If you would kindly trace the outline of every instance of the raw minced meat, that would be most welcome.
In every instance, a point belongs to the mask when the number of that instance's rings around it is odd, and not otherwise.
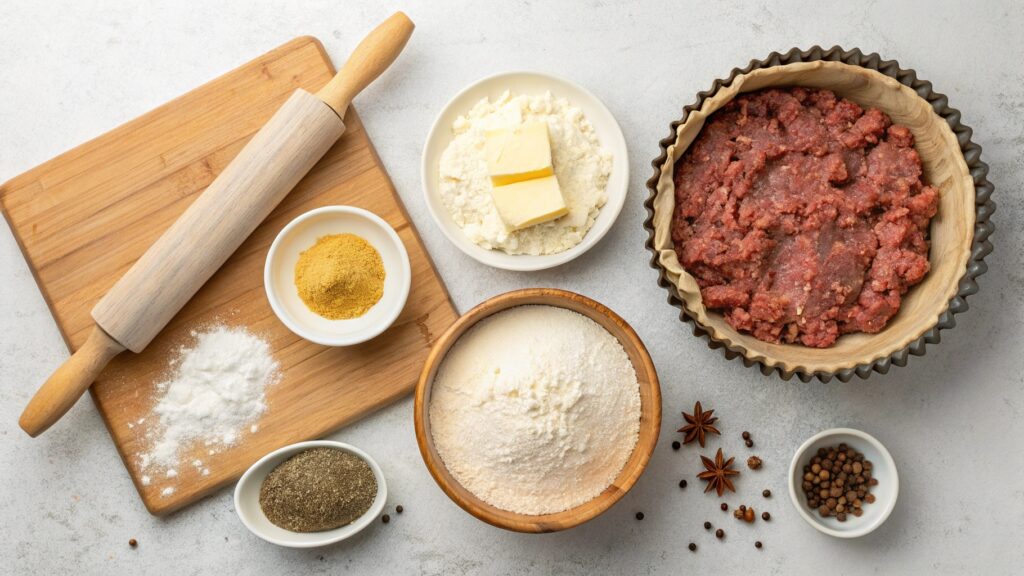
[[[902,296],[929,272],[927,228],[938,207],[939,191],[922,183],[922,167],[910,130],[876,109],[865,109],[826,90],[794,88],[764,90],[739,96],[710,117],[698,137],[675,165],[675,210],[671,235],[680,263],[697,279],[705,307],[722,311],[729,324],[764,341],[794,343],[821,348],[831,346],[842,333],[881,331],[899,308]]]

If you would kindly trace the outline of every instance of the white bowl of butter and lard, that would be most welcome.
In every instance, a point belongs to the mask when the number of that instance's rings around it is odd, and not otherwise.
[[[445,106],[432,127],[424,148],[421,170],[427,206],[435,221],[453,244],[475,260],[493,267],[521,271],[541,270],[569,262],[596,245],[612,226],[624,203],[628,186],[628,158],[624,137],[614,117],[595,95],[570,81],[535,72],[509,72],[485,78],[464,89]]]

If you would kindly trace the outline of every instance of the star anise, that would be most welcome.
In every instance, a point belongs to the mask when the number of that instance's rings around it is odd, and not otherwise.
[[[685,434],[684,444],[689,443],[696,439],[702,448],[705,446],[706,434],[711,433],[720,435],[720,431],[713,425],[719,418],[712,416],[715,410],[704,411],[699,401],[697,401],[692,415],[683,412],[683,416],[687,424],[677,431]]]
[[[702,472],[697,475],[698,478],[707,482],[707,486],[704,492],[709,492],[713,489],[716,490],[718,497],[722,496],[726,489],[735,493],[735,488],[729,477],[739,475],[740,472],[731,468],[735,458],[729,458],[726,462],[722,450],[719,448],[714,460],[701,455],[701,460],[707,471]]]

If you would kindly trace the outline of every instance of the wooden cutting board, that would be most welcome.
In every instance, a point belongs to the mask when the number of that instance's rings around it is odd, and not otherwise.
[[[432,341],[458,316],[441,281],[356,113],[350,107],[343,137],[174,319],[143,353],[118,355],[92,388],[92,397],[148,510],[159,515],[174,511],[234,481],[251,463],[279,446],[324,435],[406,395],[414,386]],[[89,314],[94,304],[214,178],[297,87],[316,92],[335,72],[317,39],[302,36],[203,86],[7,182],[0,189],[0,205],[70,349],[81,347],[93,323]],[[413,288],[404,311],[393,327],[369,343],[346,348],[327,348],[297,338],[273,315],[263,290],[263,265],[269,247],[278,232],[293,218],[316,207],[341,204],[358,206],[378,214],[397,230],[410,255]],[[157,399],[156,384],[169,374],[169,363],[181,346],[193,343],[192,330],[217,323],[244,326],[268,340],[284,378],[267,391],[267,409],[254,433],[247,432],[235,446],[212,455],[201,446],[184,455],[175,479],[155,476],[145,485],[139,457],[148,449],[147,435],[159,419],[149,414]],[[41,382],[23,382],[26,394]],[[161,495],[170,486],[174,493]]]

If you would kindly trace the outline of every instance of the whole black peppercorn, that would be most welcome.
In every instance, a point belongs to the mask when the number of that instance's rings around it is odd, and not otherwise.
[[[764,521],[769,521],[771,518],[770,512],[764,511],[761,516]]]
[[[747,431],[743,431],[741,435],[744,440],[749,440],[751,436],[749,432]]]
[[[390,517],[388,514],[384,514],[381,518],[382,522],[385,524],[389,523],[390,519]]]
[[[761,549],[763,545],[761,541],[756,541],[755,544],[754,544],[756,548]]]
[[[722,511],[727,511],[729,507],[727,503],[723,502],[724,503],[721,503],[720,507]]]
[[[643,512],[638,512],[635,514],[635,518],[639,521],[639,520],[643,520],[644,518],[645,517]]]
[[[710,530],[712,527],[712,523],[708,521],[705,521],[703,527],[704,525],[705,530]]]
[[[697,550],[697,546],[695,543],[691,542],[688,546],[688,547],[691,552],[695,552]]]
[[[724,530],[720,528],[716,530],[715,534],[716,538],[720,539],[724,538],[725,534]]]
[[[673,441],[671,445],[673,450],[679,450],[681,446],[680,442],[678,441]]]
[[[765,489],[764,491],[763,489],[762,495],[764,498],[768,498],[771,497],[771,492],[769,489]]]
[[[400,514],[404,512],[404,509],[402,505],[397,505],[396,508],[396,513]]]
[[[749,448],[753,447],[754,445],[753,441],[749,439],[748,439],[745,441],[745,445]]]
[[[686,488],[688,484],[686,479],[682,479],[681,481],[680,479],[679,486],[681,488]]]

